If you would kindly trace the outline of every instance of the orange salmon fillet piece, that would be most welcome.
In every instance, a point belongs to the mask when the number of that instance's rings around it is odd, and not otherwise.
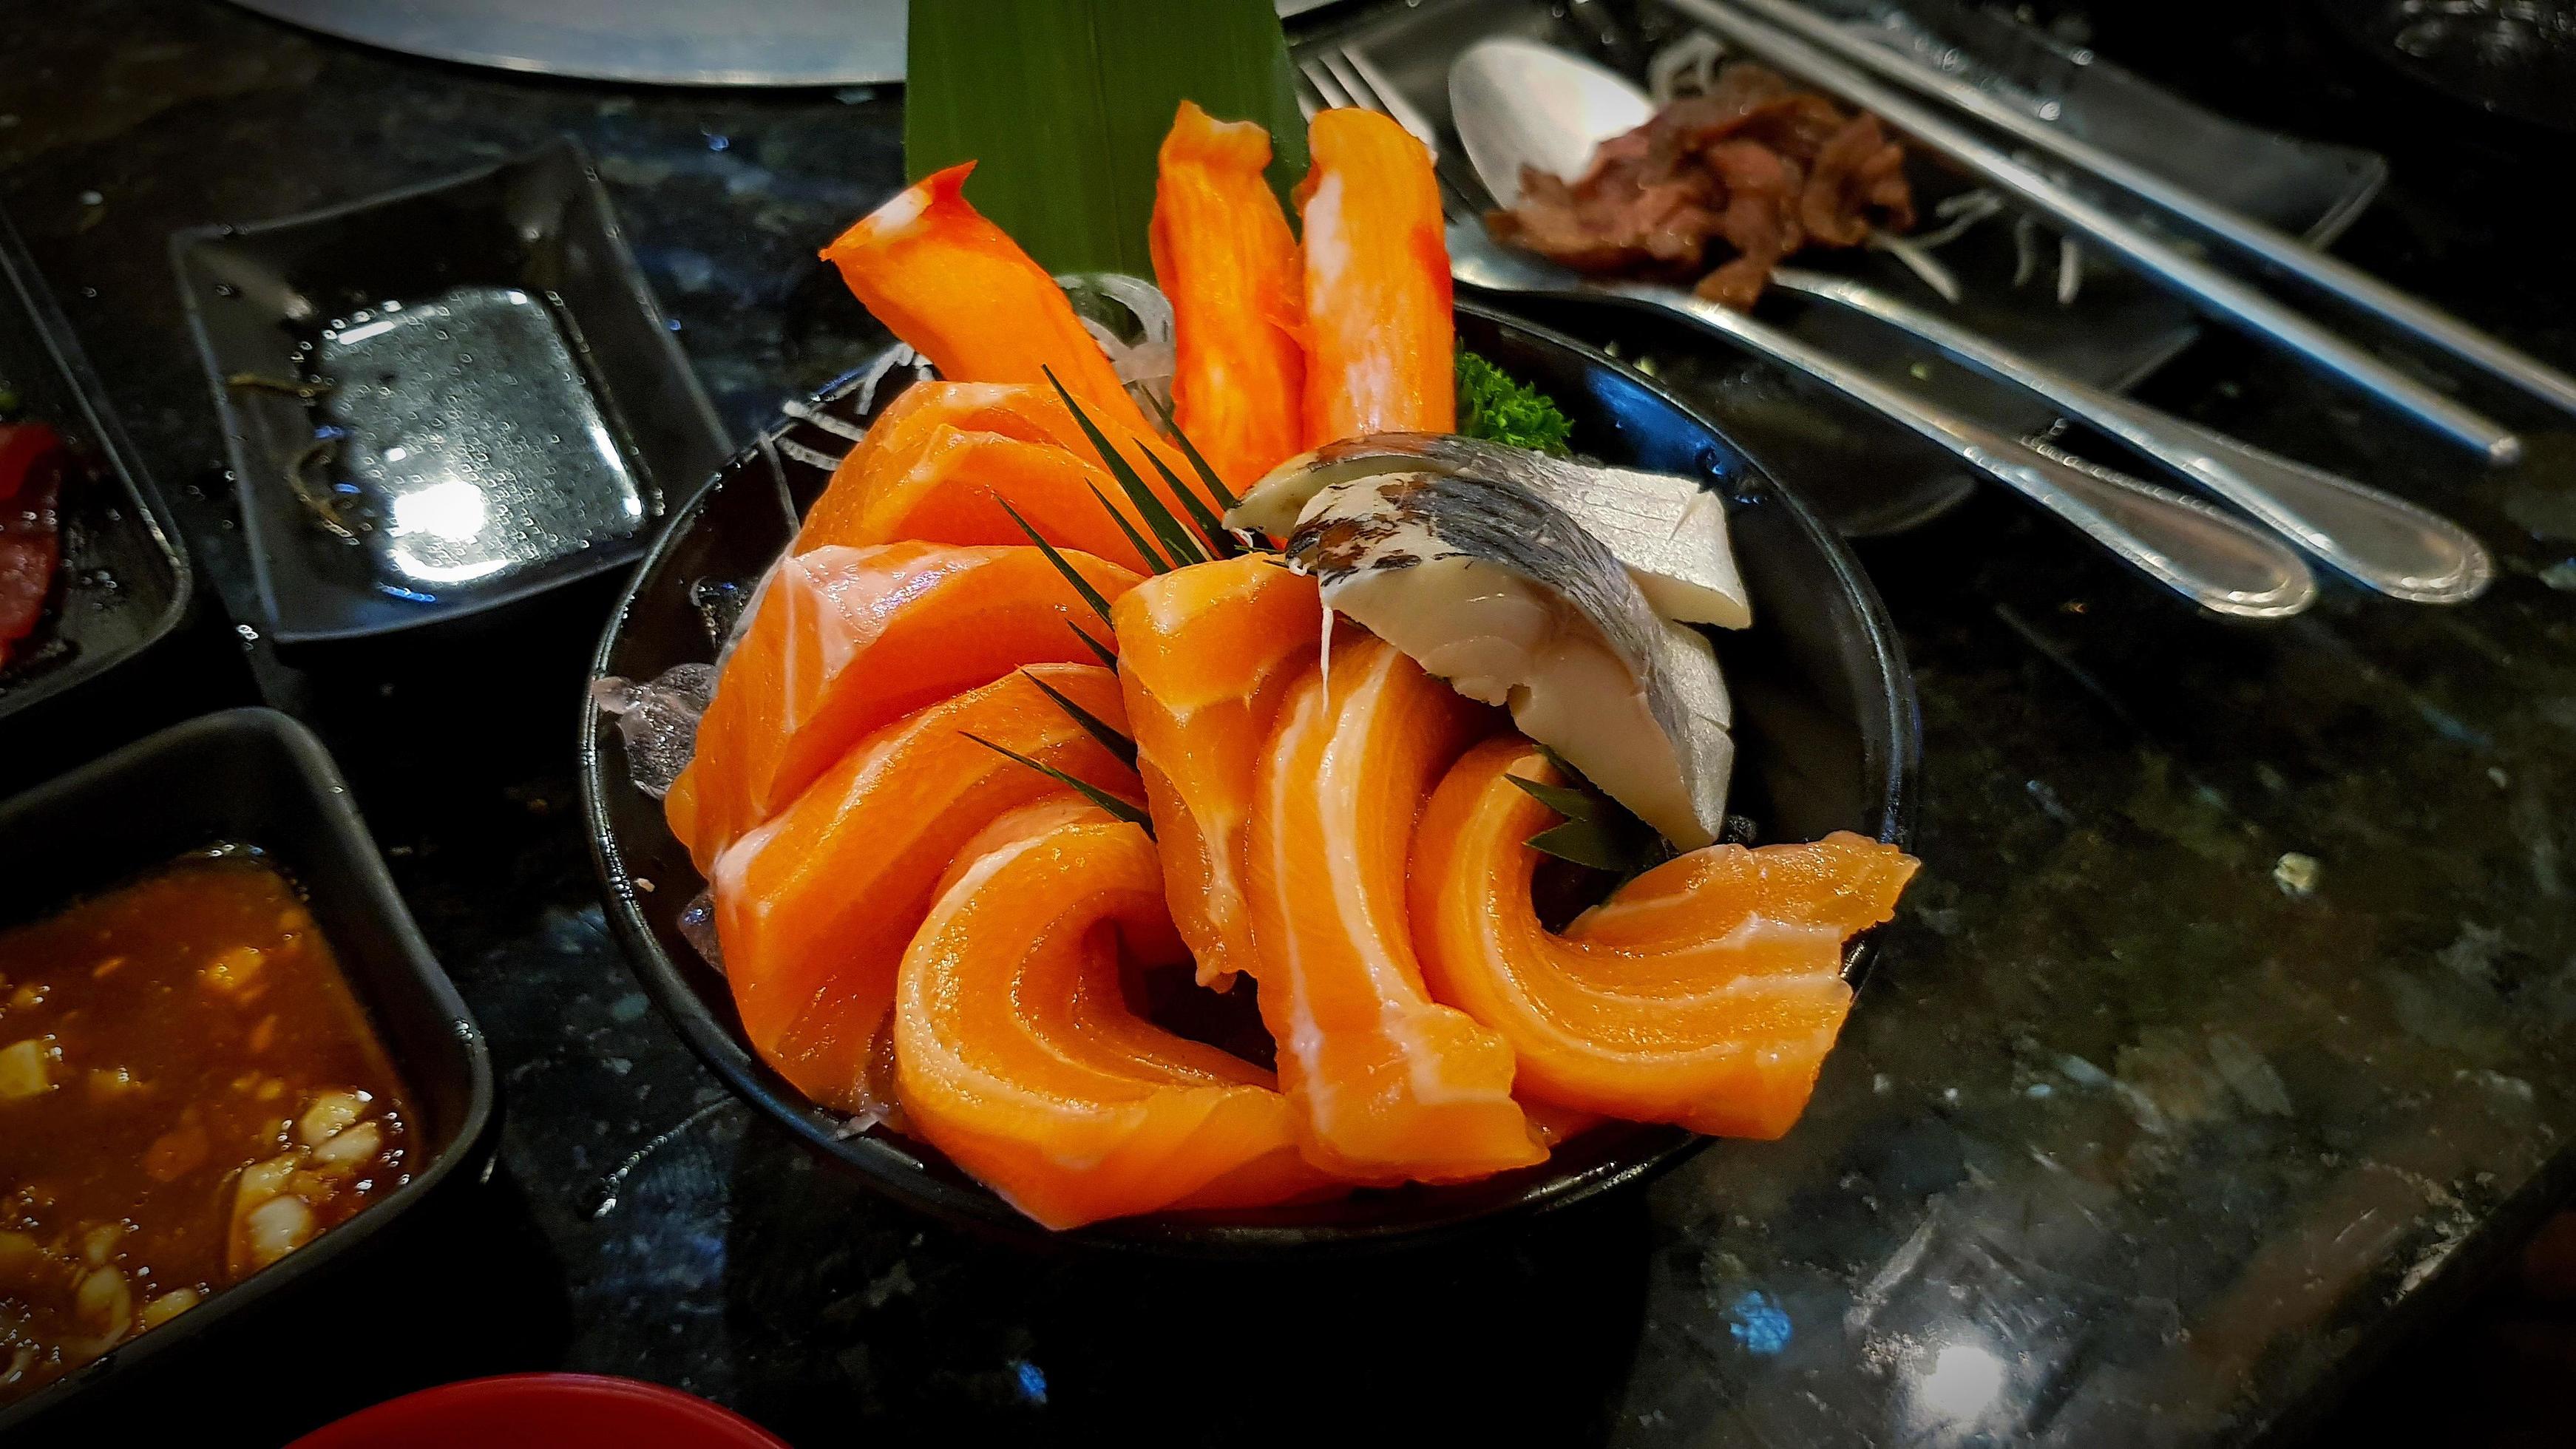
[[[1509,1039],[1519,1058],[1519,1090],[1534,1099],[1629,1120],[1671,1122],[1708,1134],[1769,1139],[1785,1134],[1802,1112],[1852,999],[1840,974],[1843,944],[1858,931],[1888,919],[1916,863],[1896,848],[1843,832],[1807,845],[1713,846],[1688,853],[1638,878],[1559,937],[1544,930],[1531,907],[1531,880],[1539,854],[1523,842],[1559,818],[1506,777],[1557,783],[1555,770],[1528,740],[1504,737],[1472,749],[1444,778],[1419,822],[1412,864],[1413,928],[1430,991]]]
[[[1181,947],[1164,908],[1161,871],[1146,833],[1092,808],[1040,804],[987,830],[937,901],[901,961],[895,1021],[899,1092],[912,1128],[1032,1218],[1054,1229],[1164,1208],[1243,1207],[1281,1201],[1324,1185],[1298,1154],[1291,1109],[1264,1071],[1216,1049],[1173,1035],[1135,1016],[1123,997],[1122,955],[1149,961],[1178,959]]]
[[[1133,775],[1036,686],[1042,682],[1113,725],[1120,719],[1116,680],[1099,665],[1035,665],[896,721],[849,752],[781,814],[724,851],[710,873],[723,966],[747,1035],[766,1060],[813,1100],[849,1112],[865,1106],[867,1054],[893,997],[897,963],[934,900],[934,888],[968,842],[1005,812],[1066,791],[1048,778],[967,737],[975,735],[1125,797],[1139,794]]]
[[[791,553],[803,553],[820,546],[866,542],[857,536],[867,501],[886,480],[910,470],[941,428],[1003,436],[1031,443],[1055,443],[1090,459],[1089,447],[1059,397],[1045,384],[968,383],[931,379],[910,383],[886,404],[866,433],[842,459],[822,494],[807,512]]]
[[[666,820],[703,872],[741,835],[774,816],[861,738],[904,714],[993,680],[1024,664],[1092,660],[1075,627],[1106,643],[1109,630],[1038,549],[902,542],[860,548],[828,547],[784,559],[762,587],[752,619],[724,663],[711,704],[700,723],[694,756],[665,799]],[[1105,597],[1114,600],[1135,582],[1135,574],[1078,552],[1067,561]]]
[[[859,544],[912,540],[968,545],[1012,545],[1029,540],[1013,512],[1050,545],[1082,551],[1140,573],[1151,567],[1130,536],[1149,536],[1143,522],[1110,475],[1072,452],[1051,443],[1032,443],[1004,435],[942,427],[932,433],[908,468],[885,479],[866,500],[856,526],[835,529],[835,541]]]
[[[1416,815],[1438,777],[1492,717],[1373,636],[1336,638],[1329,657],[1292,684],[1260,761],[1250,831],[1247,878],[1260,1009],[1277,1043],[1282,1084],[1299,1109],[1301,1138],[1309,1162],[1336,1176],[1363,1182],[1461,1180],[1540,1161],[1546,1151],[1512,1096],[1515,1056],[1507,1039],[1426,993],[1410,930],[1405,871]]]
[[[1254,945],[1244,890],[1244,856],[1260,755],[1289,686],[1317,656],[1323,614],[1316,583],[1269,556],[1251,555],[1186,568],[1143,581],[1113,605],[1123,693],[1175,923],[1197,961],[1199,981],[1207,986],[1251,967]]]

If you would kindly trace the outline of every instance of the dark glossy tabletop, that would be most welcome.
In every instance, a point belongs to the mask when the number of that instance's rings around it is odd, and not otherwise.
[[[2332,582],[2314,613],[2280,628],[2232,627],[2194,616],[2000,497],[1863,551],[1918,671],[1925,727],[1919,882],[1800,1129],[1783,1144],[1719,1144],[1648,1190],[1437,1252],[1271,1270],[1056,1258],[951,1235],[826,1172],[723,1092],[649,1007],[604,931],[572,799],[573,717],[604,601],[580,595],[478,638],[381,644],[284,668],[251,642],[262,688],[324,730],[425,929],[495,1043],[508,1116],[501,1161],[456,1267],[416,1290],[475,1326],[441,1356],[376,1367],[375,1393],[472,1372],[553,1366],[642,1375],[737,1406],[801,1443],[1312,1441],[1408,1436],[1608,1444],[2234,1443],[2295,1432],[2464,1294],[2572,1183],[2576,1110],[2576,446],[2566,423],[2498,407],[2532,431],[2532,463],[2487,475],[2234,342],[2204,343],[2150,388],[2154,400],[2451,511],[2497,549],[2502,576],[2487,599],[2451,612],[2401,607]],[[573,132],[597,158],[647,272],[737,439],[882,338],[812,253],[899,182],[899,93],[660,93],[471,72],[316,40],[207,0],[0,2],[0,190],[228,605],[252,617],[213,412],[178,310],[163,242],[180,225],[273,216],[440,176]],[[2192,3],[2096,24],[2101,49],[2247,119],[2388,150],[2397,180],[2341,250],[2549,358],[2576,365],[2576,287],[2533,167],[2556,148],[2423,124],[2419,102],[2312,35],[2295,6]],[[326,1392],[279,1420],[287,1430],[338,1404]]]

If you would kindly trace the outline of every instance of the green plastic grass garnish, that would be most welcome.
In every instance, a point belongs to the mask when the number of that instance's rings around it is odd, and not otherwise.
[[[1515,775],[1505,776],[1511,783],[1564,818],[1562,823],[1532,835],[1525,843],[1546,855],[1614,875],[1620,883],[1670,858],[1670,849],[1654,830],[1625,807],[1607,797],[1549,750],[1547,755],[1567,784],[1547,785]]]

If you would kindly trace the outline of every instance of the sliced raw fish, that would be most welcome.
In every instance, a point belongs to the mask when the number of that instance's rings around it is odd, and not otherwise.
[[[1058,394],[1046,384],[959,383],[933,379],[913,382],[896,394],[836,469],[827,487],[806,513],[791,555],[826,545],[884,541],[865,537],[870,504],[920,464],[933,445],[952,433],[994,435],[1033,444],[1055,444],[1089,464],[1098,458]],[[1025,541],[1017,534],[1004,542]]]
[[[1195,565],[1145,580],[1113,605],[1124,697],[1176,925],[1195,956],[1200,983],[1211,985],[1250,967],[1255,951],[1243,887],[1244,851],[1260,756],[1288,688],[1317,658],[1322,612],[1314,580],[1287,568],[1275,555],[1258,554]]]
[[[1511,1041],[1518,1056],[1517,1091],[1531,1099],[1635,1121],[1665,1121],[1714,1135],[1777,1138],[1798,1120],[1853,996],[1841,975],[1842,947],[1855,932],[1888,919],[1916,863],[1897,848],[1842,832],[1802,845],[1714,846],[1682,856],[1636,879],[1561,935],[1548,932],[1533,913],[1531,883],[1539,853],[1523,842],[1556,816],[1511,781],[1556,782],[1556,772],[1528,741],[1504,738],[1480,745],[1449,771],[1420,818],[1411,863],[1412,921],[1429,990]]]
[[[910,1126],[1038,1222],[1055,1229],[1156,1209],[1258,1206],[1308,1194],[1327,1185],[1300,1157],[1292,1109],[1267,1072],[1210,1046],[1173,1035],[1135,1015],[1124,997],[1121,956],[1152,962],[1179,958],[1153,844],[1138,827],[1052,801],[998,821],[975,841],[904,954],[898,979],[894,1040],[899,1095]]]
[[[1415,818],[1440,774],[1492,720],[1384,641],[1347,631],[1291,687],[1259,765],[1246,869],[1259,1008],[1277,1043],[1281,1084],[1297,1107],[1306,1160],[1336,1176],[1363,1182],[1460,1180],[1543,1160],[1545,1148],[1512,1095],[1514,1055],[1506,1039],[1427,995],[1415,951],[1405,884]]]
[[[817,1102],[846,1111],[864,1110],[867,1055],[894,993],[897,964],[935,898],[934,888],[976,834],[1005,812],[1066,793],[1047,777],[977,741],[999,745],[1121,796],[1139,794],[1133,775],[1039,686],[1051,688],[1114,726],[1120,721],[1117,681],[1097,665],[1037,665],[931,706],[888,726],[851,749],[784,812],[736,842],[715,861],[710,876],[725,972],[746,1034],[768,1063]]]
[[[1129,537],[1147,534],[1147,524],[1110,475],[1088,459],[1096,455],[1000,434],[942,426],[932,431],[910,466],[882,480],[864,503],[857,524],[835,532],[829,542],[862,545],[910,540],[967,545],[1006,546],[1028,542],[1026,527],[1058,548],[1075,549],[1141,573],[1150,568]]]
[[[1330,485],[1387,474],[1430,472],[1517,485],[1561,509],[1606,546],[1631,575],[1658,614],[1683,622],[1742,629],[1752,622],[1749,598],[1732,554],[1722,497],[1687,477],[1630,469],[1589,465],[1455,434],[1381,433],[1327,443],[1281,464],[1258,482],[1225,521],[1285,538],[1315,495]]]
[[[735,839],[777,814],[862,737],[903,715],[993,680],[1022,665],[1094,659],[1075,631],[1085,626],[1104,644],[1108,630],[1061,573],[1034,547],[967,547],[906,541],[859,548],[829,546],[784,559],[763,582],[753,613],[723,661],[711,704],[700,721],[693,757],[664,800],[666,819],[703,873]],[[1114,601],[1138,580],[1129,571],[1082,553],[1067,553],[1068,562],[1103,596]]]
[[[1519,483],[1411,473],[1330,484],[1308,505],[1286,548],[1293,562],[1319,579],[1323,601],[1397,647],[1471,699],[1508,706],[1522,733],[1554,749],[1594,784],[1684,849],[1713,843],[1720,828],[1733,752],[1723,688],[1707,640],[1658,616],[1608,550],[1564,512]]]

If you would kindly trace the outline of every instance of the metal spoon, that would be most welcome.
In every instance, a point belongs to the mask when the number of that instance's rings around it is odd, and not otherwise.
[[[2422,603],[2459,603],[2478,596],[2493,579],[2492,557],[2477,539],[2447,520],[2387,493],[2260,449],[2100,389],[2018,354],[1863,282],[1784,268],[1772,280],[1787,290],[1866,314],[1977,370],[2041,397],[2066,416],[2113,436],[2184,480],[2244,509],[2323,561],[2383,594]],[[1498,198],[1517,198],[1523,164],[1558,174],[1576,174],[1564,161],[1643,123],[1654,113],[1650,100],[1623,76],[1562,50],[1528,41],[1499,39],[1473,46],[1454,62],[1449,79],[1454,122],[1479,180]]]

